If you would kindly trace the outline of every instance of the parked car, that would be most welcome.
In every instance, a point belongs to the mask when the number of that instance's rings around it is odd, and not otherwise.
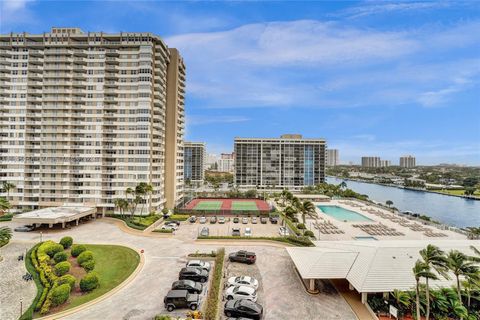
[[[30,225],[23,225],[25,226],[21,226],[14,228],[14,231],[19,232],[29,232],[34,230],[34,226]]]
[[[217,218],[214,216],[213,215],[210,219],[210,223],[213,224],[215,224],[217,222]]]
[[[266,224],[268,220],[266,217],[264,217],[260,218],[261,225],[262,224]]]
[[[225,217],[221,216],[219,217],[218,218],[218,223],[220,224],[224,224],[225,222]]]
[[[233,222],[235,223],[239,223],[239,218],[238,217],[234,217]]]
[[[200,225],[201,224],[205,224],[207,220],[206,221],[206,217],[200,217],[199,220]]]
[[[197,217],[193,215],[193,216],[190,217],[188,221],[191,223],[195,223],[197,221]]]
[[[245,286],[249,286],[255,289],[258,289],[259,283],[255,278],[248,276],[238,276],[236,277],[230,277],[227,281],[228,286],[238,286],[240,285]]]
[[[245,317],[250,319],[259,320],[263,317],[263,307],[260,305],[252,301],[244,299],[239,300],[233,300],[227,301],[224,307],[224,312],[225,316],[230,317]]]
[[[176,224],[178,226],[180,226],[180,221],[174,220],[167,220],[167,223],[171,224],[169,223]]]
[[[248,222],[248,218],[247,217],[243,217],[242,219],[242,223],[245,224],[249,223]]]
[[[209,272],[211,268],[211,266],[209,262],[198,260],[191,260],[187,262],[186,267],[193,267],[200,268]]]
[[[195,282],[191,280],[178,280],[174,282],[173,281],[171,290],[186,290],[190,293],[194,293],[199,294],[203,291],[203,286],[201,283]]]
[[[230,254],[229,255],[229,260],[232,262],[239,262],[244,263],[251,264],[255,263],[256,259],[256,255],[254,252],[250,252],[243,250],[239,250],[241,251],[234,252]]]
[[[257,217],[252,217],[252,224],[257,224]]]
[[[277,224],[278,222],[278,216],[270,216],[270,217],[269,219],[272,224]]]
[[[232,236],[241,236],[240,228],[232,228]]]
[[[170,290],[164,299],[164,305],[166,309],[170,312],[175,309],[184,308],[188,308],[192,310],[197,310],[199,303],[199,298],[198,294],[191,294],[186,290]]]
[[[251,228],[247,228],[249,227],[245,228],[245,233],[243,234],[247,237],[251,237],[252,236],[252,232]]]
[[[232,300],[245,299],[250,300],[256,302],[257,300],[257,294],[255,289],[251,287],[245,286],[231,286],[226,289],[225,294],[225,298],[228,300]]]
[[[285,227],[280,227],[279,230],[279,234],[282,236],[289,236],[289,232],[287,228]]]
[[[200,268],[192,267],[185,267],[180,270],[179,275],[179,280],[190,280],[203,283],[207,281],[209,276],[207,271]]]
[[[208,227],[204,227],[201,229],[200,236],[209,236],[209,229]]]
[[[168,223],[164,225],[161,228],[161,230],[170,230],[174,231],[178,229],[178,228],[177,224],[173,223]]]

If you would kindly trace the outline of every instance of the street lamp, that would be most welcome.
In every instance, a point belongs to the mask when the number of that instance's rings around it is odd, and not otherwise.
[[[23,298],[20,298],[20,318],[22,316],[23,312]]]
[[[43,233],[44,232],[40,231],[40,242],[43,242]]]

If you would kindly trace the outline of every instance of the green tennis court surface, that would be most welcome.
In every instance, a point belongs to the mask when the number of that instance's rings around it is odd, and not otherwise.
[[[232,204],[232,209],[235,210],[240,210],[257,211],[258,209],[256,203],[253,201],[233,201]]]
[[[197,210],[218,210],[221,208],[222,202],[223,201],[202,201],[196,205],[194,209]]]

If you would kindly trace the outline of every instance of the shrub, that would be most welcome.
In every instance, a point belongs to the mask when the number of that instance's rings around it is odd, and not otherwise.
[[[94,272],[89,272],[81,279],[80,283],[80,287],[81,291],[86,292],[91,291],[96,288],[98,287],[99,281],[97,274]]]
[[[170,215],[167,219],[167,221],[175,220],[180,221],[185,221],[189,219],[190,215],[176,214],[172,214],[174,215]]]
[[[55,274],[58,276],[62,276],[66,274],[70,269],[71,265],[69,262],[65,261],[61,262],[60,262],[55,265]]]
[[[225,257],[225,248],[220,248],[217,253],[214,266],[213,275],[213,279],[210,290],[207,297],[206,304],[205,319],[209,320],[217,318],[218,300],[220,290],[220,286],[223,274],[223,268]]]
[[[304,236],[309,237],[314,237],[314,233],[313,232],[309,230],[305,230],[304,232]]]
[[[83,263],[89,260],[93,260],[93,252],[88,250],[83,252],[77,257],[77,262],[79,265],[83,265]]]
[[[292,217],[291,220],[292,222],[297,223],[298,222],[298,218],[294,217]]]
[[[302,229],[300,230],[306,229],[305,225],[302,223],[298,223],[297,225],[297,229]]]
[[[63,252],[57,252],[54,256],[53,258],[56,263],[63,262],[61,261],[66,261],[68,257],[67,253],[62,251]]]
[[[81,264],[82,267],[88,272],[92,271],[94,269],[95,265],[95,261],[92,259],[90,260],[88,260]]]
[[[47,254],[51,259],[55,254],[64,250],[63,246],[50,240],[43,243],[42,243],[38,249],[39,259],[42,254]]]
[[[73,257],[77,257],[79,255],[83,252],[86,251],[86,247],[83,245],[73,245],[71,249],[71,254]]]
[[[57,284],[59,285],[68,284],[70,287],[72,291],[75,286],[76,280],[76,279],[73,275],[67,274],[62,276],[57,279]]]
[[[73,238],[69,236],[65,236],[67,237],[63,237],[60,241],[60,243],[64,248],[65,249],[66,249],[72,246],[73,242]]]
[[[53,306],[57,306],[62,304],[66,302],[68,300],[71,289],[70,285],[66,283],[58,286],[52,290],[51,297],[51,301]]]

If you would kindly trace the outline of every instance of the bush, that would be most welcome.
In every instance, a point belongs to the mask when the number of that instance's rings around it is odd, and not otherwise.
[[[81,265],[85,262],[91,260],[93,260],[93,252],[88,250],[83,252],[77,257],[77,262],[80,266]]]
[[[309,230],[305,230],[304,232],[304,236],[309,237],[314,237],[314,233],[313,232]]]
[[[56,264],[54,268],[56,276],[62,276],[66,274],[70,269],[71,265],[69,262],[65,261],[64,261]]]
[[[176,214],[172,214],[174,215],[170,215],[167,219],[167,221],[175,220],[180,221],[185,221],[189,219],[190,215]]]
[[[68,284],[70,287],[72,291],[75,286],[76,280],[76,279],[73,275],[67,274],[62,276],[57,279],[57,284],[59,285]]]
[[[65,284],[60,285],[53,289],[51,295],[51,301],[53,306],[57,306],[62,304],[66,302],[68,300],[71,289],[70,285],[65,283]]]
[[[81,266],[88,272],[92,271],[94,269],[95,265],[95,261],[92,259],[90,260],[88,260],[82,263]]]
[[[86,247],[83,245],[73,245],[71,250],[71,254],[73,257],[77,257],[79,255],[83,252],[86,251]]]
[[[97,274],[94,272],[89,272],[91,273],[87,273],[81,280],[80,283],[80,287],[81,291],[86,292],[91,291],[96,288],[98,287],[99,281]]]
[[[57,252],[54,256],[53,258],[56,263],[63,262],[61,261],[66,261],[68,257],[67,253],[62,251],[63,252]]]
[[[40,257],[43,254],[47,254],[51,259],[55,254],[64,250],[63,246],[50,240],[43,243],[42,243],[38,249],[38,253]]]
[[[161,233],[169,233],[169,234],[173,233],[173,230],[169,229],[157,229],[155,230],[154,231],[154,232]]]
[[[294,217],[292,217],[291,220],[292,222],[297,223],[298,222],[298,218]]]
[[[305,225],[302,223],[298,223],[297,225],[297,229],[301,229],[302,230],[306,229]]]
[[[225,248],[220,248],[217,253],[214,266],[213,275],[213,279],[210,290],[207,297],[206,304],[205,318],[203,319],[210,320],[217,319],[218,299],[219,298],[220,286],[223,274],[223,268],[225,257]]]
[[[66,249],[72,246],[73,242],[73,238],[68,236],[66,236],[61,239],[59,243],[65,248],[63,249]]]

